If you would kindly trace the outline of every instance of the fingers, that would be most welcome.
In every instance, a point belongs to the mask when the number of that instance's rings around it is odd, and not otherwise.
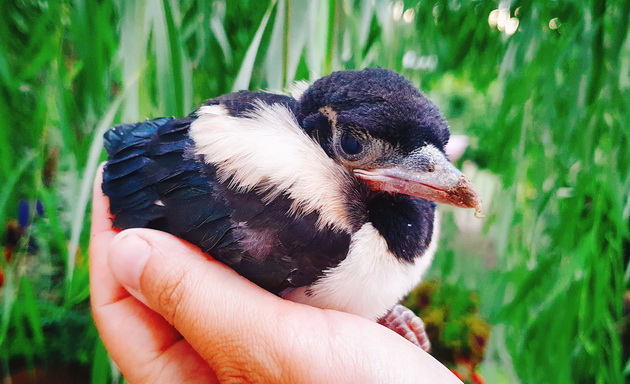
[[[248,371],[248,380],[256,381],[255,377],[271,377],[283,371],[280,360],[275,358],[279,354],[264,346],[283,344],[286,340],[270,340],[278,335],[275,316],[283,304],[288,304],[251,283],[220,263],[211,260],[196,248],[176,238],[161,232],[143,229],[126,230],[114,239],[110,254],[110,266],[116,278],[135,296],[159,313],[183,335],[214,370],[221,381],[244,375],[243,371]]]
[[[174,325],[195,350],[207,361],[221,382],[238,379],[248,382],[396,382],[454,383],[458,382],[449,372],[429,355],[384,327],[356,316],[334,311],[326,311],[280,299],[261,289],[218,262],[208,259],[199,249],[161,232],[143,229],[124,231],[114,240],[109,257],[111,270],[116,278],[136,296]]]
[[[129,294],[112,275],[109,268],[107,257],[111,242],[118,232],[112,229],[107,199],[101,192],[102,169],[98,171],[94,185],[92,223],[90,250],[90,285],[93,316],[102,339],[111,356],[117,364],[129,382],[135,383],[164,381],[169,382],[216,382],[216,378],[210,368],[172,326],[159,315],[149,309]]]
[[[112,228],[112,224],[109,211],[109,204],[101,189],[102,179],[102,164],[95,178],[93,190],[92,209],[92,220],[90,244],[89,250],[90,256],[91,301],[100,305],[113,302],[130,295],[117,281],[109,272],[107,265],[107,252],[110,244],[116,233]]]
[[[173,327],[168,324],[163,318],[136,300],[132,296],[104,307],[94,309],[94,317],[102,339],[111,357],[116,363],[129,383],[157,383],[161,382],[174,383],[202,382],[209,383],[217,382],[216,377],[205,361],[201,358]]]

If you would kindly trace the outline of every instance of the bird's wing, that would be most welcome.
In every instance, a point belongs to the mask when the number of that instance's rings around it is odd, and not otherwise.
[[[167,231],[191,242],[254,282],[276,294],[287,288],[311,284],[325,269],[337,264],[347,253],[350,240],[349,233],[318,227],[319,216],[317,212],[298,214],[292,211],[293,200],[282,193],[270,201],[255,190],[241,191],[230,187],[230,181],[218,178],[216,165],[203,161],[195,151],[196,144],[189,134],[191,125],[198,117],[193,115],[182,119],[163,118],[115,127],[105,135],[106,148],[110,156],[104,171],[103,191],[109,196],[115,226],[121,228],[148,227]],[[232,117],[239,118],[254,109],[256,103],[280,103],[291,110],[294,100],[287,96],[242,92],[208,100],[206,106],[219,105],[227,109]]]

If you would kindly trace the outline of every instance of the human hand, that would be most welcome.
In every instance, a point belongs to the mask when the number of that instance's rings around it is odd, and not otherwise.
[[[105,346],[129,383],[231,382],[280,383],[318,382],[335,383],[349,382],[356,383],[461,383],[452,373],[429,355],[397,334],[378,324],[354,315],[330,310],[324,310],[284,300],[260,288],[191,245],[166,233],[145,229],[135,229],[118,232],[111,225],[107,198],[101,193],[101,175],[100,171],[94,186],[90,257],[92,310],[95,322]]]

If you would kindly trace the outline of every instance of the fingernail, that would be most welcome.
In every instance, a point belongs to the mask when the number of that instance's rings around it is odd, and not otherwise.
[[[140,280],[151,251],[151,247],[142,237],[132,232],[121,232],[114,240],[111,246],[109,254],[109,265],[112,273],[119,282],[122,285],[137,298],[144,302],[144,298],[141,293],[140,286]]]

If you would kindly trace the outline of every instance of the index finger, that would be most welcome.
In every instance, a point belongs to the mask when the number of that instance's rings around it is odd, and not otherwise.
[[[97,171],[93,188],[92,211],[92,220],[89,253],[90,257],[91,299],[94,307],[97,307],[108,304],[129,296],[129,294],[117,281],[110,272],[107,259],[108,250],[113,239],[118,231],[112,227],[111,215],[109,211],[109,203],[107,198],[103,193],[101,188],[103,171],[103,163]]]

